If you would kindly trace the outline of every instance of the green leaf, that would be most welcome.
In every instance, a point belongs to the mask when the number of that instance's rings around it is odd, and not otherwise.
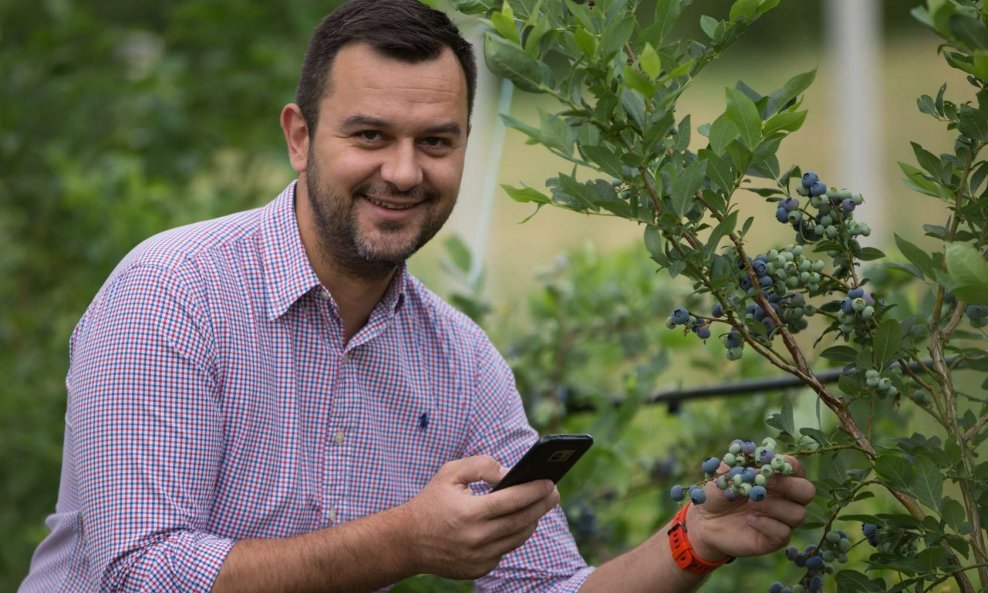
[[[716,40],[717,36],[717,29],[720,24],[719,20],[707,15],[702,15],[700,18],[700,26],[702,31],[712,40]]]
[[[837,585],[837,593],[848,593],[879,592],[884,591],[884,585],[880,579],[871,579],[866,575],[860,572],[852,570],[841,570],[836,573],[835,578]]]
[[[655,84],[640,72],[630,65],[626,65],[623,69],[622,74],[623,83],[626,88],[634,90],[641,94],[643,98],[651,98],[656,89]]]
[[[663,240],[659,231],[654,225],[647,225],[644,232],[644,243],[646,248],[653,257],[654,260],[662,261],[656,258],[664,259]]]
[[[940,159],[917,143],[910,142],[917,160],[921,167],[936,179],[941,180],[943,166]]]
[[[800,74],[793,77],[786,82],[781,89],[774,92],[770,95],[766,105],[767,114],[773,114],[786,108],[789,102],[793,100],[807,89],[809,88],[815,78],[816,69]]]
[[[948,497],[943,500],[943,504],[941,510],[941,515],[945,524],[950,527],[956,532],[960,532],[962,525],[967,519],[965,510],[962,504],[953,498]]]
[[[898,163],[907,180],[906,185],[919,192],[934,197],[943,197],[938,185],[929,179],[919,169],[902,162]]]
[[[825,358],[832,361],[846,364],[855,362],[858,355],[858,350],[850,346],[844,345],[838,345],[825,349],[820,355]]]
[[[698,159],[688,165],[675,179],[670,189],[670,195],[673,211],[679,218],[683,217],[690,206],[702,184],[706,163]]]
[[[975,284],[973,285],[966,285],[954,287],[952,291],[957,297],[969,304],[988,305],[988,285],[982,284]]]
[[[898,321],[894,319],[884,319],[876,330],[874,336],[874,342],[873,346],[876,366],[881,369],[894,359],[898,351],[902,338],[902,332],[901,327]]]
[[[711,150],[718,156],[722,156],[729,144],[739,137],[740,133],[737,126],[731,120],[726,113],[716,119],[710,126],[709,138]]]
[[[875,468],[878,475],[894,487],[899,488],[907,489],[913,481],[914,477],[913,465],[903,457],[897,454],[887,454],[879,456],[875,462]]]
[[[646,42],[646,44],[642,51],[639,59],[642,71],[654,80],[661,71],[661,60],[659,55],[650,43]]]
[[[553,87],[552,72],[547,65],[536,60],[519,47],[504,39],[488,32],[484,38],[484,47],[486,63],[491,71],[496,75],[511,80],[519,89],[534,93],[544,92],[544,87]]]
[[[793,405],[789,398],[784,398],[780,418],[784,432],[785,432],[792,436],[796,436],[797,434],[795,426]]]
[[[940,469],[934,461],[926,457],[916,457],[913,462],[914,478],[910,486],[909,490],[917,499],[928,507],[937,511],[941,511],[943,504],[942,491],[944,478]]]
[[[598,166],[604,172],[618,179],[624,178],[624,166],[621,160],[611,149],[606,146],[594,145],[579,145],[579,149],[585,156],[589,160]]]
[[[630,123],[636,126],[639,131],[644,131],[646,128],[646,114],[644,98],[641,94],[627,89],[621,91],[621,103],[629,117]]]
[[[586,29],[580,26],[573,34],[573,38],[576,45],[583,53],[586,57],[592,60],[595,57],[598,45],[598,41],[596,37]]]
[[[732,5],[729,14],[729,20],[732,22],[751,22],[756,16],[758,11],[760,0],[736,0]]]
[[[461,237],[455,234],[447,238],[443,244],[446,252],[449,256],[456,269],[462,272],[468,272],[471,267],[472,257],[469,249]]]
[[[771,117],[764,123],[763,130],[764,137],[780,131],[793,132],[799,129],[806,119],[807,111],[783,111]]]
[[[502,11],[491,14],[491,22],[496,31],[503,37],[517,44],[520,44],[520,33],[517,27],[513,12],[509,3],[505,2],[503,6]]]
[[[950,30],[953,35],[970,49],[975,50],[983,50],[988,49],[988,31],[986,31],[984,23],[977,17],[957,13],[950,15],[948,21]]]
[[[878,249],[873,247],[863,247],[857,254],[857,258],[863,261],[872,261],[884,258],[885,257],[885,253]]]
[[[652,36],[647,37],[653,40],[657,47],[661,47],[666,37],[672,30],[682,11],[683,3],[679,0],[657,0],[654,15],[652,29]]]
[[[727,117],[737,126],[742,141],[749,150],[754,150],[761,140],[761,131],[762,121],[754,102],[744,93],[736,89],[726,88],[727,98]]]
[[[484,0],[450,0],[451,3],[454,9],[464,14],[472,15],[479,14],[485,14],[492,9],[492,3]]]
[[[526,203],[547,204],[551,203],[551,199],[546,195],[530,187],[517,188],[506,184],[501,184],[502,189],[514,200],[521,203]]]
[[[924,250],[904,239],[897,234],[893,235],[900,252],[928,278],[934,279],[935,275],[932,258]]]
[[[946,262],[948,274],[957,285],[969,285],[988,284],[988,264],[981,253],[974,247],[968,243],[953,242],[946,245]]]

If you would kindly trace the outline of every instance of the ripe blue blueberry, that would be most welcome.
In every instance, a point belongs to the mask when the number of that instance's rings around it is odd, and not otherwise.
[[[776,213],[775,215],[778,221],[782,223],[785,223],[789,222],[788,215],[788,211],[786,211],[784,207],[780,206],[776,208]]]
[[[754,442],[749,440],[746,440],[741,442],[741,452],[747,455],[753,455],[757,447]]]
[[[806,563],[806,567],[809,569],[814,570],[822,568],[824,564],[824,561],[822,557],[818,555],[814,555],[807,558]]]
[[[730,349],[740,347],[743,343],[743,339],[740,334],[740,333],[733,329],[725,338],[725,346]]]
[[[713,304],[711,315],[716,318],[721,318],[724,314],[723,307],[720,302]]]
[[[720,459],[716,457],[708,457],[703,461],[702,465],[702,469],[705,473],[710,474],[714,474],[720,465]]]
[[[808,190],[810,196],[819,196],[825,194],[827,191],[827,185],[821,181],[817,181],[817,182],[811,185]]]
[[[711,337],[711,331],[709,325],[705,324],[700,324],[694,328],[694,331],[699,338],[705,340]]]
[[[685,324],[689,322],[689,313],[687,309],[683,307],[678,307],[672,312],[671,319],[678,325]]]
[[[855,287],[848,290],[847,295],[851,299],[864,297],[865,292],[863,287]]]
[[[872,537],[876,534],[878,530],[878,526],[876,524],[866,523],[862,523],[862,529],[863,535],[868,538]]]
[[[679,485],[674,485],[670,490],[671,497],[674,501],[679,502],[683,500],[685,496],[685,490],[683,486]]]
[[[819,178],[816,172],[808,171],[802,177],[802,185],[806,188],[810,188],[813,184],[818,182]]]
[[[776,581],[770,584],[769,593],[782,593],[784,586],[781,582]]]
[[[856,206],[852,199],[846,199],[842,201],[841,206],[842,210],[847,213],[853,212]]]
[[[706,500],[706,495],[703,489],[694,485],[689,492],[690,498],[693,503],[698,505],[703,504]]]
[[[766,496],[767,492],[765,487],[761,485],[756,485],[751,488],[749,495],[749,500],[756,502],[763,500]]]

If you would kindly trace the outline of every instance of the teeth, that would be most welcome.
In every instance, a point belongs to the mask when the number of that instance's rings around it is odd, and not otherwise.
[[[379,201],[372,198],[367,197],[367,200],[373,204],[380,207],[393,210],[404,210],[412,208],[418,204],[409,204],[401,205]]]

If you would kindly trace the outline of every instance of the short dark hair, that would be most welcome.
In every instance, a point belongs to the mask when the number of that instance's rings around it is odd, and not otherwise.
[[[428,7],[418,0],[352,0],[325,17],[314,31],[306,51],[296,92],[296,102],[306,120],[310,136],[315,130],[319,115],[319,102],[330,89],[330,73],[333,61],[341,48],[348,44],[365,43],[389,57],[410,63],[416,63],[437,58],[446,46],[451,49],[461,65],[467,82],[468,121],[472,110],[476,88],[477,68],[471,44],[463,38],[446,14]]]

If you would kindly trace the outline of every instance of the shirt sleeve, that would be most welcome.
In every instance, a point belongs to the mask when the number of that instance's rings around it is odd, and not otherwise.
[[[594,569],[586,564],[578,550],[561,507],[557,505],[541,519],[533,536],[522,546],[506,555],[493,571],[476,582],[476,590],[482,593],[568,593],[577,591]],[[486,337],[481,335],[479,342],[477,385],[477,397],[472,434],[478,435],[469,446],[467,455],[490,455],[507,467],[513,465],[538,438],[537,433],[529,424],[510,368]],[[483,485],[476,490],[480,493],[488,493],[489,486]]]
[[[70,444],[78,462],[84,548],[90,570],[102,593],[121,592],[194,593],[209,592],[233,541],[208,534],[207,527],[222,455],[222,420],[212,363],[213,353],[208,319],[192,294],[169,271],[150,266],[138,266],[118,274],[100,293],[74,335],[68,380],[69,400],[67,419],[74,435]]]

